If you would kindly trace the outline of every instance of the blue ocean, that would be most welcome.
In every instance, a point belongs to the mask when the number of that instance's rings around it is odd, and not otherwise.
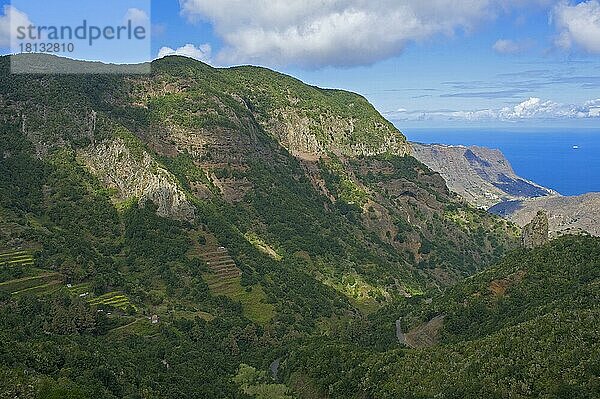
[[[500,149],[511,163],[517,174],[527,179],[555,190],[564,195],[578,195],[590,192],[600,192],[600,129],[548,129],[528,130],[442,129],[415,129],[402,129],[410,141],[430,144],[435,143],[457,145],[475,145]]]

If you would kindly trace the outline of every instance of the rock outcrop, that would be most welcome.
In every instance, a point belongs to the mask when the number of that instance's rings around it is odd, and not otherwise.
[[[589,193],[581,196],[560,196],[528,199],[500,204],[491,208],[491,212],[503,216],[521,226],[526,225],[540,209],[548,213],[550,235],[553,237],[566,234],[575,234],[588,233],[595,236],[600,236],[600,193]]]
[[[548,216],[546,212],[542,210],[540,210],[529,224],[524,226],[522,234],[522,243],[525,248],[535,248],[546,244],[549,240],[549,229]]]
[[[152,201],[157,207],[157,215],[178,220],[192,221],[195,217],[194,208],[187,199],[185,193],[180,189],[174,176],[161,166],[147,153],[141,148],[130,148],[123,139],[115,139],[88,148],[79,152],[87,167],[105,184],[109,187],[115,189],[117,193],[114,199],[121,201],[136,197],[142,205],[147,201]]]

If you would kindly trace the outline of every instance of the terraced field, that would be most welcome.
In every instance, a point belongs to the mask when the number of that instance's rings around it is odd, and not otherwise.
[[[25,250],[13,250],[11,251],[0,251],[0,267],[7,268],[22,268],[22,277],[2,282],[0,282],[0,292],[8,293],[13,295],[28,294],[41,294],[50,293],[63,288],[64,284],[62,275],[56,272],[34,268],[34,258],[32,252]],[[131,308],[137,311],[135,305],[131,304],[129,299],[120,292],[111,292],[98,296],[90,295],[90,285],[87,283],[72,285],[67,285],[67,289],[71,295],[78,296],[86,299],[89,304],[95,306],[105,305],[119,310],[126,311]]]
[[[137,311],[137,307],[131,303],[128,297],[121,292],[116,291],[103,294],[99,296],[94,296],[91,292],[91,287],[89,283],[79,283],[81,284],[70,285],[66,286],[70,294],[74,296],[78,296],[82,298],[85,298],[88,303],[93,306],[107,306],[124,311],[128,310],[131,308]]]
[[[233,300],[241,303],[244,310],[244,314],[250,319],[260,323],[267,323],[274,315],[274,309],[272,305],[267,302],[267,297],[260,285],[251,286],[247,289],[241,285],[241,280],[242,272],[237,266],[226,248],[219,245],[215,237],[210,234],[202,233],[205,242],[201,244],[198,241],[198,236],[192,235],[195,245],[188,255],[191,257],[199,257],[205,261],[210,271],[203,273],[203,277],[213,295],[219,295],[226,296]]]
[[[0,292],[16,295],[27,294],[43,294],[53,292],[61,288],[62,282],[62,276],[58,273],[34,268],[34,258],[32,253],[27,250],[9,250],[0,252],[0,267],[10,270],[18,269],[19,277],[5,281],[0,282]]]
[[[204,275],[206,282],[213,293],[217,295],[225,295],[231,292],[232,288],[239,284],[242,272],[236,265],[226,248],[222,247],[217,247],[211,248],[201,254],[204,260],[210,269],[211,272]]]
[[[225,247],[219,245],[215,237],[211,234],[203,233],[197,234],[193,233],[191,237],[194,243],[193,247],[187,255],[191,258],[201,258],[207,265],[210,272],[203,273],[203,277],[214,295],[227,295],[231,293],[240,285],[241,270],[237,266]],[[199,237],[202,237],[204,242],[200,243]]]
[[[136,306],[130,303],[129,298],[120,292],[110,292],[99,296],[88,299],[88,303],[93,306],[101,306],[103,305],[108,306],[124,311],[126,311],[131,308],[136,311],[138,310]]]
[[[0,291],[16,295],[28,293],[41,294],[52,292],[60,288],[62,281],[61,276],[57,273],[49,272],[33,276],[21,278],[0,283]]]
[[[16,267],[25,266],[31,266],[34,264],[34,260],[33,256],[29,251],[23,250],[19,250],[17,251],[11,251],[0,253],[0,266],[12,266]]]
[[[81,283],[83,284],[79,284],[68,286],[68,290],[70,294],[78,296],[82,296],[82,297],[89,293],[90,289],[90,285],[87,283]]]

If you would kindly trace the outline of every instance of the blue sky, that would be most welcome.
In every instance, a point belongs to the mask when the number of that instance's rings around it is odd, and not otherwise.
[[[378,0],[154,0],[152,4],[152,57],[175,53],[190,56],[217,66],[244,64],[263,65],[294,76],[314,85],[347,89],[364,95],[387,117],[401,127],[472,126],[545,126],[600,127],[600,1],[536,0],[430,0]]]

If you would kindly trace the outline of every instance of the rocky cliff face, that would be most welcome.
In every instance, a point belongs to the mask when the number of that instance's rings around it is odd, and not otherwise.
[[[152,201],[157,207],[157,215],[183,221],[194,221],[194,209],[179,186],[175,177],[160,165],[145,151],[141,147],[134,151],[122,139],[118,138],[82,149],[79,153],[91,172],[108,187],[116,190],[115,200],[122,201],[136,198],[142,205],[147,201]]]
[[[539,210],[547,212],[550,235],[576,234],[585,232],[594,235],[600,235],[600,194],[593,193],[575,197],[565,197],[554,191],[522,178],[515,173],[509,162],[499,150],[473,146],[455,146],[436,144],[429,145],[412,143],[414,157],[442,175],[450,189],[475,206],[487,209],[492,213],[504,217],[523,228],[534,220]]]
[[[509,162],[499,150],[473,146],[468,147],[443,145],[438,144],[428,145],[412,143],[413,156],[443,176],[451,190],[457,193],[470,203],[475,206],[487,209],[501,202],[519,199],[559,195],[554,191],[522,178],[516,175]]]
[[[535,248],[546,244],[549,240],[549,231],[548,216],[546,212],[540,209],[532,220],[531,222],[524,226],[522,234],[522,243],[525,248]]]
[[[312,118],[291,107],[287,108],[276,110],[272,119],[264,127],[275,136],[283,146],[289,150],[294,156],[305,159],[314,159],[325,155],[329,152],[347,156],[373,156],[386,153],[403,156],[409,154],[410,148],[403,135],[395,129],[383,123],[373,122],[372,129],[377,132],[378,140],[374,142],[370,141],[358,141],[353,138],[357,132],[356,122],[354,117],[344,117],[322,115],[317,118]]]

